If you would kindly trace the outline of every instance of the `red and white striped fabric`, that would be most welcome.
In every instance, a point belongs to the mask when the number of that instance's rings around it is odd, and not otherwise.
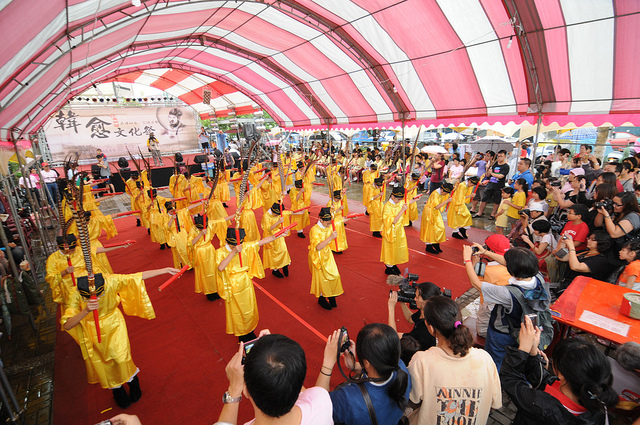
[[[0,47],[0,139],[6,140],[12,128],[19,136],[36,130],[69,99],[91,85],[133,72],[171,68],[175,73],[197,74],[235,89],[269,112],[280,125],[290,127],[399,121],[403,119],[425,123],[475,121],[481,122],[534,121],[537,117],[536,97],[540,99],[545,122],[637,123],[640,110],[640,79],[636,78],[640,49],[640,1],[628,0],[269,0],[231,2],[219,0],[143,0],[141,8],[133,6],[130,0],[34,0],[0,2],[0,34],[5,41]],[[189,86],[182,95],[192,104],[202,102]]]

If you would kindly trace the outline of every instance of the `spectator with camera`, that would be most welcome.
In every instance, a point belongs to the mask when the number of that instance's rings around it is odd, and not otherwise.
[[[570,188],[565,191],[558,188],[554,188],[554,197],[557,202],[559,207],[563,209],[567,209],[577,203],[586,205],[588,201],[586,197],[586,180],[583,169],[579,168],[571,170],[568,181]]]
[[[531,228],[533,231],[534,241],[526,234],[522,235],[523,242],[526,243],[539,260],[539,267],[546,264],[544,260],[555,248],[557,246],[557,242],[551,232],[551,224],[546,220],[540,220],[532,223]]]
[[[411,380],[405,365],[400,358],[400,342],[397,332],[390,326],[379,323],[371,323],[362,328],[358,334],[356,342],[350,341],[345,328],[333,332],[329,337],[325,348],[322,366],[315,386],[329,390],[330,377],[337,361],[342,356],[347,367],[357,376],[353,379],[349,378],[347,382],[330,393],[333,409],[333,420],[337,423],[349,425],[397,424],[404,412],[411,389]],[[352,356],[355,351],[358,361]]]
[[[419,342],[421,350],[426,350],[435,345],[436,343],[435,339],[428,330],[425,323],[424,307],[428,299],[436,295],[441,295],[440,287],[430,282],[424,282],[413,285],[405,284],[414,290],[414,297],[411,301],[415,303],[416,312],[412,312],[407,304],[406,299],[402,298],[400,302],[401,309],[407,322],[413,325],[412,331],[406,333],[398,332],[398,336],[401,338],[405,335],[411,336]],[[393,329],[397,331],[395,315],[395,307],[399,300],[399,291],[390,291],[388,303],[388,323]],[[411,296],[411,293],[407,294],[402,290],[402,296]],[[389,276],[388,283],[394,276]]]
[[[331,401],[326,390],[318,387],[309,388],[301,392],[307,369],[305,353],[298,343],[283,335],[270,334],[268,330],[263,330],[252,346],[241,343],[239,349],[226,366],[226,373],[229,380],[229,386],[223,397],[223,407],[216,424],[237,424],[239,404],[243,397],[248,399],[253,407],[255,418],[251,423],[292,424],[309,425],[332,424],[331,415]]]
[[[493,255],[495,260],[505,265],[511,277],[507,286],[499,286],[480,281],[474,270],[471,259],[473,252],[472,246],[464,246],[463,251],[464,264],[471,284],[482,293],[485,301],[495,305],[492,311],[486,338],[485,347],[496,363],[496,367],[500,370],[506,347],[515,345],[523,315],[532,313],[549,322],[543,324],[545,333],[541,343],[544,349],[550,343],[553,336],[553,331],[549,309],[550,301],[549,286],[540,273],[536,256],[530,250],[523,248],[511,248],[503,256]],[[473,244],[483,253],[487,252],[478,244]]]
[[[545,354],[539,350],[540,329],[534,326],[529,317],[525,317],[519,333],[519,348],[509,347],[500,374],[502,386],[517,407],[517,412],[513,423],[518,425],[539,424],[599,424],[608,423],[607,409],[616,405],[618,396],[611,386],[613,378],[610,364],[605,355],[592,344],[576,338],[563,339],[554,348],[552,356],[552,370],[547,370],[549,362]]]
[[[618,194],[615,184],[601,183],[596,186],[592,198],[592,202],[585,220],[591,232],[592,231],[600,229],[604,229],[604,225],[596,226],[595,220],[599,213],[597,210],[604,207],[611,215],[613,212],[613,203],[612,199]],[[602,173],[606,175],[610,173]],[[597,178],[600,179],[601,175]]]
[[[413,385],[410,396],[411,403],[420,406],[415,414],[419,425],[452,423],[461,424],[485,424],[492,407],[498,410],[502,405],[501,387],[497,368],[489,354],[483,350],[473,348],[473,337],[469,329],[463,324],[459,306],[455,301],[443,296],[435,296],[428,300],[425,307],[426,320],[429,331],[437,338],[437,346],[416,353],[410,362],[409,369]]]
[[[109,164],[106,155],[104,155],[101,149],[97,149],[97,153],[96,157],[98,160],[98,165],[100,168],[100,178],[106,180],[106,186],[108,186],[110,193],[114,193],[115,189],[111,181],[111,172]]]
[[[568,233],[563,234],[562,241],[566,245],[568,252],[567,256],[569,268],[565,272],[564,277],[560,285],[560,291],[566,289],[573,280],[579,276],[587,276],[598,280],[605,281],[613,271],[614,267],[611,263],[607,255],[612,246],[612,240],[606,232],[602,231],[596,231],[588,235],[586,243],[587,250],[579,254],[576,251],[572,235]]]
[[[598,214],[593,221],[596,227],[603,226],[607,232],[615,241],[618,250],[626,240],[635,236],[640,232],[640,208],[634,192],[622,192],[613,197],[613,214],[605,208],[604,204],[598,208]]]

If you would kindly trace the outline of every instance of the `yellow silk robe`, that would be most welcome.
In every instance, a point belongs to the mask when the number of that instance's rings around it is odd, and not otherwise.
[[[374,179],[380,176],[378,171],[364,170],[362,174],[363,186],[363,204],[365,208],[368,208],[371,197],[371,193],[374,187]]]
[[[311,195],[310,190],[306,189],[312,185],[304,185],[302,194],[298,200],[300,190],[295,187],[291,188],[289,192],[289,195],[291,203],[291,210],[294,211],[311,205]],[[293,230],[299,231],[302,230],[310,224],[309,214],[309,210],[305,210],[300,213],[291,213],[291,222],[297,223],[297,225]]]
[[[402,219],[394,224],[395,217],[399,214],[405,201],[394,203],[392,199],[385,203],[382,215],[383,226],[382,235],[382,243],[380,261],[387,265],[396,265],[405,263],[409,261],[408,248],[407,241]]]
[[[46,273],[45,280],[49,285],[52,291],[52,297],[53,301],[63,306],[63,313],[67,306],[70,293],[75,290],[71,275],[61,276],[61,272],[69,266],[65,255],[59,250],[53,253],[47,258],[46,265]],[[74,277],[79,273],[86,272],[84,258],[81,250],[78,246],[70,256],[71,262],[75,270]]]
[[[375,232],[373,231],[381,232],[383,229],[383,225],[382,214],[385,203],[386,195],[386,184],[381,187],[373,186],[370,194],[370,198],[368,210],[370,223],[370,231]],[[381,192],[382,196],[374,200],[372,199]]]
[[[136,184],[136,180],[130,178],[125,181],[125,189],[126,193],[130,195],[130,199],[131,211],[139,210],[138,201],[136,201],[136,197],[139,195],[140,191]],[[135,216],[139,216],[139,214],[135,214]]]
[[[218,182],[216,188],[213,195],[223,203],[225,203],[230,200],[230,193],[228,183],[230,179],[229,175],[230,171],[221,171],[218,175]]]
[[[202,178],[198,176],[191,176],[188,182],[189,189],[185,190],[185,195],[187,199],[189,206],[194,201],[201,199],[201,195],[204,194],[205,189],[203,183]],[[190,210],[192,215],[201,214],[203,210],[201,204],[199,206]]]
[[[215,220],[210,220],[207,224],[207,230],[201,238],[193,246],[193,263],[195,275],[195,293],[213,294],[217,292],[217,285],[216,280],[218,263],[216,261],[215,248],[211,243],[214,236]],[[194,239],[190,237],[190,243]],[[220,219],[216,221],[224,221]]]
[[[451,201],[448,208],[447,215],[448,224],[450,228],[454,229],[471,226],[473,223],[471,215],[466,205],[467,197],[472,193],[474,186],[468,186],[464,183],[462,183],[457,185],[451,195],[452,200]]]
[[[308,258],[309,268],[312,274],[312,280],[310,293],[318,297],[322,296],[329,297],[338,296],[344,293],[341,282],[341,278],[330,247],[335,242],[331,242],[320,251],[317,250],[317,246],[331,235],[332,231],[331,227],[324,227],[320,221],[310,230],[310,241]]]
[[[273,204],[279,200],[280,188],[279,181],[277,186],[275,183],[276,182],[268,180],[264,182],[260,188],[260,192],[262,197],[262,201],[263,213],[266,213],[270,209]]]
[[[243,203],[243,207],[240,218],[240,227],[245,229],[245,239],[247,242],[258,241],[260,240],[260,235],[255,215],[252,208],[252,204],[251,197],[248,192],[245,197],[246,198]]]
[[[191,257],[190,258],[191,251],[189,247],[189,234],[191,230],[192,223],[188,215],[188,211],[184,210],[178,210],[177,214],[180,225],[180,232],[177,228],[176,221],[172,220],[169,225],[165,225],[165,234],[166,242],[171,248],[173,259],[174,267],[179,269],[186,265],[192,266]],[[185,212],[187,218],[185,221]],[[191,222],[191,226],[187,225]]]
[[[335,229],[338,233],[338,237],[330,243],[330,249],[335,252],[340,252],[346,250],[348,246],[343,216],[344,210],[336,211],[342,204],[342,200],[333,202],[330,200],[326,206],[331,207],[333,214],[333,225],[335,225]],[[336,246],[336,239],[337,241],[337,249]]]
[[[132,359],[126,323],[122,313],[118,307],[121,301],[125,313],[150,320],[155,318],[155,313],[142,278],[142,273],[126,275],[105,274],[105,292],[99,299],[99,319],[102,342],[98,343],[93,313],[86,315],[74,329],[77,329],[78,343],[86,363],[91,363],[93,367],[87,367],[87,379],[90,384],[98,383],[105,389],[118,387],[128,381],[136,372],[137,368]],[[60,321],[62,325],[79,313],[85,308],[86,302],[80,295],[78,291],[74,291],[71,295],[68,306]]]
[[[100,235],[102,230],[99,226],[99,223],[92,217],[87,224],[89,236],[92,255],[92,263],[94,266],[97,265],[101,268],[104,273],[112,274],[113,270],[107,257],[106,253],[97,253],[97,248],[103,247],[103,245],[98,239]]]
[[[176,175],[172,175],[169,184],[169,188],[171,193],[174,198],[179,198],[187,196],[186,189],[189,183],[186,177],[181,174]],[[176,209],[180,209],[185,208],[189,206],[189,202],[187,198],[187,200],[176,201]]]
[[[284,237],[281,237],[270,243],[263,245],[263,264],[265,269],[278,269],[290,264],[291,260]],[[274,215],[270,209],[268,212],[264,214],[261,222],[261,226],[263,231],[263,237],[268,237],[278,232],[281,228],[289,225],[291,211],[283,211],[283,223],[271,231],[271,227],[280,219],[280,215]]]
[[[409,180],[405,183],[406,195],[406,200],[409,201],[414,198],[417,194],[417,188],[418,182]],[[417,203],[415,202],[408,205],[407,214],[405,215],[409,221],[413,221],[417,220],[419,216],[418,211]],[[409,225],[409,223],[405,221],[405,225]]]
[[[441,213],[444,207],[438,210],[435,207],[445,201],[449,195],[440,193],[441,188],[432,192],[422,212],[420,239],[424,242],[430,244],[446,242],[445,228]]]
[[[165,204],[169,199],[160,196],[156,196],[152,205],[148,209],[150,236],[152,242],[160,244],[166,243],[166,235],[165,228],[169,218],[168,214],[166,212]]]
[[[239,255],[235,255],[223,271],[217,271],[217,279],[218,293],[225,302],[226,322],[226,333],[238,336],[245,335],[254,330],[258,324],[259,316],[254,288],[251,278],[264,278],[264,269],[260,259],[258,242],[244,242],[242,246],[242,251]],[[232,250],[227,244],[216,250],[216,263],[220,264]],[[240,266],[240,255],[242,259],[242,266]]]

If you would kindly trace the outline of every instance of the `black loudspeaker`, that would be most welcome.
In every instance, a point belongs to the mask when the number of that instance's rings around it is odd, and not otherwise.
[[[129,164],[126,158],[122,157],[120,157],[117,162],[119,167],[121,168],[125,168],[128,167]]]
[[[92,164],[91,167],[91,173],[95,179],[100,177],[100,166],[96,164]]]
[[[175,153],[174,157],[176,162],[183,162],[183,157],[181,153],[177,152],[178,153]]]
[[[255,124],[253,123],[245,123],[242,125],[243,135],[246,140],[248,140],[258,138],[260,137],[259,132],[258,132]]]
[[[197,165],[198,164],[209,162],[208,159],[209,158],[205,155],[199,154],[201,155],[197,155],[194,157],[194,161]]]

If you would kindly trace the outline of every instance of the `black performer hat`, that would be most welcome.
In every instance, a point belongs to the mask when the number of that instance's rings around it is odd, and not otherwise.
[[[441,187],[443,192],[447,193],[451,193],[452,192],[454,187],[453,184],[446,182],[444,182]]]
[[[91,211],[84,211],[84,217],[87,222],[91,217],[92,215]]]
[[[474,185],[478,184],[480,180],[479,177],[475,176],[472,176],[467,179],[467,180]]]
[[[139,178],[139,174],[138,171],[132,171],[130,175],[131,178],[134,179],[134,180]]]
[[[341,199],[342,191],[340,190],[334,190],[333,193],[333,198],[337,199]]]
[[[374,179],[374,184],[377,186],[382,186],[384,183],[384,179],[383,177],[379,177]]]
[[[77,287],[80,294],[83,298],[88,299],[91,297],[88,278],[87,276],[81,276],[77,278]],[[104,278],[101,272],[94,274],[94,278],[95,292],[98,297],[102,296],[105,290],[104,285]]]
[[[226,240],[225,238],[226,243],[233,246],[237,245],[236,233],[236,229],[234,228],[228,228],[227,231]],[[238,230],[237,228],[239,238],[241,243],[243,242],[246,235],[245,231],[243,228],[239,228]]]
[[[157,189],[148,189],[147,192],[148,196],[158,197],[157,196]]]
[[[74,249],[77,245],[77,240],[75,235],[73,234],[68,234],[66,240],[67,238],[67,243],[70,249]],[[56,242],[59,249],[64,249],[64,246],[65,240],[64,236],[57,236],[56,238]]]
[[[296,165],[298,169],[299,168],[303,168],[304,164],[303,161],[297,161]]]
[[[377,170],[378,168],[377,164],[374,162],[373,162],[370,164],[370,168],[373,170]]]
[[[194,223],[195,227],[199,229],[203,229],[204,227],[204,217],[201,215],[199,214],[194,217]]]
[[[322,207],[319,213],[319,218],[322,220],[328,221],[332,219],[331,213],[331,209],[328,207]]]
[[[405,193],[405,191],[404,187],[399,186],[395,186],[392,191],[392,196],[399,198],[400,198],[404,197]]]
[[[281,214],[281,204],[277,202],[276,202],[271,206],[271,210],[274,214],[279,215]]]
[[[172,201],[168,201],[164,203],[165,208],[167,211],[175,209],[174,203]]]
[[[294,182],[295,187],[299,189],[303,187],[303,181],[300,179],[296,180]]]
[[[419,180],[420,176],[420,174],[418,173],[412,173],[411,176],[412,180],[417,181]]]

